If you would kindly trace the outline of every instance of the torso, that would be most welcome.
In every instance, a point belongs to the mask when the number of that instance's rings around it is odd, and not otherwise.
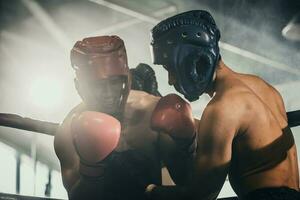
[[[224,87],[222,96],[219,101],[229,99],[234,96],[238,97],[237,108],[243,117],[239,117],[237,127],[232,145],[232,151],[231,166],[229,170],[229,179],[233,188],[237,194],[242,196],[253,190],[260,188],[286,186],[298,190],[299,186],[299,178],[296,148],[294,144],[287,152],[287,156],[277,165],[265,170],[246,176],[242,176],[239,172],[244,170],[238,168],[245,163],[252,163],[247,160],[243,159],[243,155],[250,155],[268,146],[282,135],[282,130],[288,126],[287,122],[286,113],[281,97],[277,91],[261,79],[255,76],[233,73],[235,74],[224,82]],[[230,114],[235,115],[235,110]]]
[[[152,183],[161,184],[161,166],[159,154],[157,146],[157,133],[152,131],[150,128],[150,118],[153,110],[159,98],[140,91],[131,91],[125,108],[124,119],[122,123],[122,131],[120,140],[112,160],[108,162],[111,165],[110,172],[114,180],[125,187],[130,190],[130,186],[134,181],[142,184],[148,184]],[[54,144],[56,153],[60,160],[64,185],[68,192],[71,191],[72,187],[80,177],[78,172],[79,162],[79,158],[73,146],[70,128],[70,122],[74,113],[79,113],[85,110],[83,105],[79,105],[67,116],[56,136]],[[141,180],[136,181],[134,176],[142,172]],[[129,168],[134,168],[130,173],[127,169]],[[133,179],[130,178],[132,174]]]

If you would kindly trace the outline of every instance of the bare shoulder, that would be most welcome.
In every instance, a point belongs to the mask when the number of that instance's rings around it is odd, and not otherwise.
[[[226,115],[228,112],[237,114],[242,108],[249,106],[252,104],[255,104],[257,100],[258,100],[256,95],[249,89],[246,87],[240,87],[234,88],[227,90],[221,94],[216,94],[213,98],[208,104],[207,108],[215,113],[219,115]]]
[[[199,123],[198,124],[198,143],[203,144],[203,142],[214,142],[221,141],[225,143],[232,140],[235,136],[240,126],[240,111],[236,109],[239,100],[235,99],[231,102],[225,95],[224,97],[212,99],[208,104],[204,110]],[[211,149],[208,146],[207,149]]]
[[[235,118],[237,115],[233,114],[237,112],[237,110],[233,108],[238,104],[239,104],[239,101],[227,98],[230,96],[225,95],[227,96],[218,97],[214,97],[207,105],[203,112],[200,122],[206,121],[210,121],[213,123],[219,120],[220,119],[222,119],[222,121],[228,121],[230,117],[231,118]]]
[[[266,86],[272,94],[272,95],[277,102],[278,103],[283,105],[283,99],[279,91],[273,86],[267,82],[262,79],[261,78],[262,83],[266,85]]]
[[[68,124],[69,124],[71,119],[74,114],[82,112],[84,108],[84,104],[82,103],[79,104],[72,109],[66,116],[63,121],[60,125],[55,135],[56,136],[57,136],[63,132],[64,132],[64,130]]]
[[[67,115],[64,120],[64,121],[68,121],[74,114],[77,114],[83,112],[86,108],[84,104],[82,103],[79,104],[72,109]]]
[[[247,80],[252,82],[256,87],[257,90],[257,88],[261,89],[259,91],[261,92],[270,93],[275,96],[273,97],[276,98],[281,99],[281,95],[278,90],[262,78],[256,75],[246,74],[244,75],[242,75],[246,78],[246,82]],[[248,86],[247,82],[246,83]],[[251,87],[251,84],[250,85]]]
[[[128,106],[137,109],[142,110],[153,111],[153,110],[155,107],[160,98],[161,97],[154,96],[143,91],[131,90],[128,98],[127,105]]]
[[[145,92],[141,91],[131,90],[125,107],[124,123],[130,125],[131,128],[142,128],[140,127],[146,128],[150,127],[150,121],[152,113],[156,105],[160,98],[149,94]]]
[[[140,150],[152,156],[154,155],[154,150],[153,141],[156,141],[157,137],[157,134],[153,132],[150,126],[150,122],[153,110],[158,102],[159,98],[148,94],[142,91],[131,90],[126,104],[124,117],[123,124],[123,131],[122,133],[126,139],[127,143],[131,146]]]
[[[201,120],[205,117],[207,121],[209,121],[214,124],[219,122],[219,127],[229,127],[229,124],[232,128],[239,129],[245,124],[247,124],[247,120],[261,110],[263,106],[260,100],[251,90],[246,87],[237,87],[216,95],[214,97],[209,103],[205,109],[202,116]]]
[[[242,78],[245,82],[251,89],[255,91],[255,92],[262,100],[268,104],[274,109],[274,108],[279,109],[280,112],[282,116],[286,119],[286,113],[283,99],[279,91],[274,87],[266,81],[259,77],[254,75],[250,75],[246,74],[248,75],[242,75]],[[272,102],[270,105],[270,101]]]
[[[247,82],[252,81],[250,82],[255,82],[257,84],[261,84],[267,86],[267,82],[265,80],[258,76],[253,74],[240,74],[238,75],[242,76],[243,80],[246,80]]]

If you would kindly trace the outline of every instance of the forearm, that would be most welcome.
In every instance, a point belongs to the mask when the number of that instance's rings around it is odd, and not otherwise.
[[[176,150],[179,154],[180,157],[184,158],[189,159],[195,156],[196,152],[197,144],[197,135],[195,132],[194,135],[192,138],[180,138],[172,137],[175,142],[176,146]]]
[[[192,110],[190,104],[176,94],[170,94],[161,98],[158,102],[152,114],[151,119],[151,128],[159,133],[161,133],[169,136],[169,138],[162,142],[161,146],[164,152],[163,159],[167,166],[172,177],[176,183],[176,184],[185,182],[186,173],[189,171],[190,160],[194,157],[197,142],[196,141],[196,128],[195,121],[192,114]],[[165,146],[172,146],[170,148]]]
[[[184,185],[188,180],[191,168],[191,159],[176,157],[174,158],[169,158],[169,160],[167,164],[166,162],[166,166],[169,172],[172,179],[176,185]]]
[[[169,171],[171,176],[176,184],[183,185],[188,181],[188,178],[192,167],[192,163],[195,155],[196,149],[196,137],[193,137],[195,138],[182,140],[183,139],[175,139],[176,147],[174,153],[173,153],[166,158],[166,165]]]
[[[88,111],[86,111],[77,116],[72,119],[71,126],[72,141],[76,152],[80,160],[77,170],[79,174],[77,182],[73,186],[69,195],[71,199],[105,199],[104,190],[104,186],[107,181],[105,178],[107,169],[106,163],[109,159],[118,143],[121,130],[121,126],[119,121],[113,117],[104,113]]]

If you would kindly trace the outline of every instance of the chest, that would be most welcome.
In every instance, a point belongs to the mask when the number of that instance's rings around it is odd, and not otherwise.
[[[128,149],[132,149],[136,150],[147,157],[157,160],[158,158],[158,154],[157,133],[151,130],[150,125],[150,115],[145,112],[141,110],[134,110],[127,114],[122,124],[122,129],[120,141],[117,147],[117,151],[122,151]]]

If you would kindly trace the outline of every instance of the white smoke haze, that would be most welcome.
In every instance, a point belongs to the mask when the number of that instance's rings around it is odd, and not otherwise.
[[[61,122],[70,109],[80,102],[73,83],[74,73],[70,65],[69,52],[73,44],[87,36],[91,36],[103,33],[111,35],[115,34],[124,39],[128,56],[129,65],[132,69],[141,62],[151,64],[149,46],[150,42],[149,33],[153,24],[95,3],[83,0],[44,1],[40,0],[15,0],[7,1],[1,0],[0,15],[0,112],[6,112],[53,122]],[[108,0],[107,2],[116,4],[159,20],[177,13],[193,9],[206,9],[212,13],[221,31],[221,53],[225,63],[238,72],[255,74],[260,76],[273,85],[280,91],[284,99],[287,110],[293,110],[300,109],[300,50],[299,43],[287,41],[280,37],[281,29],[275,26],[273,21],[289,22],[288,17],[284,17],[287,11],[280,11],[283,1],[256,1],[264,9],[252,9],[248,0],[189,0],[157,0],[153,1],[143,0]],[[36,180],[35,188],[28,186],[27,190],[22,190],[20,194],[36,195],[43,196],[42,188],[38,188],[39,183],[44,190],[47,173],[44,168],[53,169],[53,187],[57,186],[51,197],[66,198],[66,194],[63,188],[59,172],[59,164],[53,149],[53,138],[24,131],[0,127],[0,153],[0,163],[11,163],[0,167],[0,177],[8,178],[8,174],[12,175],[8,185],[0,181],[0,192],[15,192],[15,164],[14,154],[20,151],[23,155],[31,156],[39,161],[38,173],[44,174],[35,177],[44,177],[40,180]],[[151,65],[156,72],[160,92],[164,95],[177,92],[167,84],[167,72],[160,66]],[[194,115],[199,118],[209,100],[209,96],[202,96],[198,102],[192,104]],[[220,196],[232,196],[233,192],[227,181]],[[231,45],[239,49],[252,53],[258,56],[248,56],[231,48],[225,48],[226,44]],[[300,145],[300,127],[293,129],[297,145]],[[32,173],[34,162],[29,158],[28,170]],[[11,145],[15,150],[3,144]],[[28,180],[32,180],[33,176],[28,176]],[[281,16],[280,21],[276,15]],[[266,59],[256,59],[262,57]]]

